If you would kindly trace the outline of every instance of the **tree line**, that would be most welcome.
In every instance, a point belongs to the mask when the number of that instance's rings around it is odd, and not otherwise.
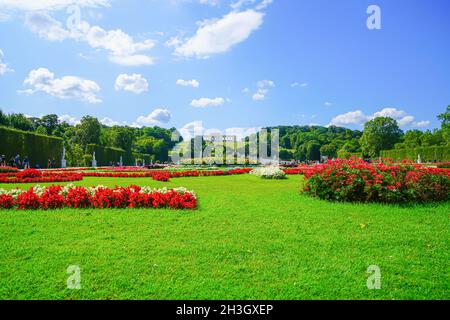
[[[168,161],[168,154],[175,144],[172,140],[172,133],[176,128],[166,129],[158,127],[149,127],[137,128],[126,126],[115,126],[109,127],[100,123],[97,118],[90,116],[84,116],[77,125],[71,125],[64,121],[60,121],[57,115],[53,114],[47,115],[40,117],[28,117],[19,113],[15,113],[7,114],[0,110],[0,125],[24,131],[63,138],[66,149],[66,158],[70,166],[81,166],[86,165],[88,161],[85,162],[87,145],[93,144],[105,147],[119,148],[129,152],[133,152],[141,154],[151,155],[153,160],[159,162],[164,162]]]
[[[381,150],[402,149],[437,146],[450,146],[450,106],[448,106],[445,112],[438,115],[441,125],[440,129],[422,131],[418,130],[411,130],[404,132],[400,129],[396,120],[389,117],[378,117],[366,122],[362,131],[333,126],[326,127],[320,126],[280,126],[267,128],[269,131],[273,129],[278,129],[280,134],[280,158],[283,160],[289,160],[293,159],[301,161],[311,160],[316,161],[321,159],[321,155],[330,158],[338,158],[338,151],[352,153],[362,153],[365,157],[372,158],[378,158]]]

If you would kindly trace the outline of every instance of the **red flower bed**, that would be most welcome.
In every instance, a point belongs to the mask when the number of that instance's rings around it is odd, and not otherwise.
[[[342,201],[377,202],[394,203],[417,202],[445,201],[450,199],[450,169],[426,168],[419,165],[403,163],[399,165],[394,165],[387,163],[381,163],[375,164],[367,163],[362,160],[343,160],[339,159],[312,167],[304,176],[308,179],[304,189],[306,193],[316,196],[322,199]]]
[[[0,183],[34,183],[57,182],[68,182],[79,181],[83,179],[83,177],[80,173],[64,172],[59,172],[59,173],[48,171],[42,171],[34,169],[28,169],[15,173],[0,173]]]
[[[197,200],[195,194],[183,188],[170,189],[154,189],[147,187],[130,186],[126,188],[122,187],[109,188],[101,186],[93,188],[89,188],[70,186],[56,186],[46,187],[36,186],[26,191],[14,190],[10,191],[0,190],[0,209],[34,210],[39,209],[46,210],[63,208],[67,207],[72,208],[96,208],[100,209],[109,208],[160,208],[183,209],[197,209]]]
[[[14,167],[4,166],[0,166],[0,173],[6,173],[17,172],[20,170]]]
[[[82,172],[81,174],[86,177],[105,177],[128,178],[134,178],[149,177],[155,180],[160,181],[168,181],[172,178],[189,177],[210,176],[236,175],[249,173],[253,169],[234,169],[226,171],[221,170],[209,171],[205,170],[177,171],[159,170],[155,170],[144,172],[135,173],[119,172]]]

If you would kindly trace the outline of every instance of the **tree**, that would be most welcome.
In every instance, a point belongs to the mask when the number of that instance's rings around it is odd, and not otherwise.
[[[320,153],[322,156],[326,156],[330,159],[335,158],[337,158],[337,147],[332,144],[326,144],[328,145],[323,145],[320,149]]]
[[[319,161],[320,159],[320,150],[321,146],[319,142],[315,141],[311,141],[307,144],[306,151],[306,156],[307,160]]]
[[[35,132],[38,134],[47,135],[47,131],[45,127],[41,125],[41,126],[38,127]]]
[[[33,131],[35,128],[33,122],[28,118],[22,114],[16,114],[14,113],[9,115],[9,122],[10,126],[16,129],[22,130],[25,131]]]
[[[438,118],[441,122],[442,134],[443,138],[446,142],[446,143],[450,145],[450,104],[447,108],[445,113],[439,115]]]
[[[0,125],[4,126],[8,126],[10,125],[9,120],[7,114],[3,113],[3,112],[0,108]]]
[[[42,117],[39,119],[39,123],[41,127],[42,125],[46,130],[48,135],[52,135],[54,131],[57,127],[59,122],[58,117],[56,114],[49,114],[51,115],[46,115]]]
[[[388,150],[394,148],[396,143],[400,142],[403,133],[400,129],[396,120],[392,118],[388,117],[377,117],[367,122],[364,127],[363,134],[360,141],[364,154],[369,156],[372,158],[377,158],[379,155],[381,150]]]
[[[441,122],[442,129],[449,128],[450,128],[450,105],[448,106],[447,107],[446,112],[438,115],[438,118]]]
[[[86,116],[81,119],[81,123],[76,126],[76,133],[77,135],[76,140],[81,144],[79,145],[85,146],[89,144],[99,144],[100,141],[101,125],[97,118],[89,116]]]
[[[404,141],[403,146],[407,148],[414,148],[419,147],[422,145],[422,141],[424,134],[422,131],[418,130],[411,130],[406,132],[403,138]]]
[[[131,150],[134,142],[134,133],[132,129],[128,127],[124,127],[116,126],[111,129],[112,131],[112,135],[111,135],[113,146],[119,148],[129,151]]]
[[[153,147],[154,149],[155,159],[161,162],[164,162],[168,160],[168,149],[169,151],[168,145],[164,140],[160,139],[161,140],[157,140]]]

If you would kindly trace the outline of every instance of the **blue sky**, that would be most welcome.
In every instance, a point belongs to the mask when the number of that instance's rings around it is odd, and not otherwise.
[[[439,126],[436,116],[450,103],[450,2],[446,0],[370,0],[170,0],[0,0],[0,108],[7,112],[19,112],[35,116],[54,112],[68,121],[75,122],[87,114],[94,115],[107,124],[152,125],[182,128],[196,121],[202,121],[205,128],[254,128],[272,125],[287,125],[332,124],[361,129],[364,122],[376,115],[389,115],[397,119],[404,129],[431,129]],[[366,23],[368,6],[374,4],[381,9],[381,30],[368,30]],[[74,3],[79,10],[81,20],[73,19],[75,11],[66,9]]]

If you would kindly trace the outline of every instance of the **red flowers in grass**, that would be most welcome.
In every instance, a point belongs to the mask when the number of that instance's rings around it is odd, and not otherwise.
[[[29,178],[32,179],[36,178],[40,178],[43,176],[41,171],[34,169],[26,169],[16,174],[15,177],[19,179],[25,179]]]
[[[86,208],[90,206],[91,204],[92,199],[90,195],[88,194],[87,189],[83,187],[77,186],[78,187],[69,188],[69,189],[65,198],[65,202],[66,206],[73,208]]]
[[[39,200],[39,196],[34,192],[33,188],[30,188],[29,190],[22,193],[18,195],[16,202],[17,208],[21,210],[30,209],[38,209],[40,205]]]
[[[343,160],[339,159],[315,166],[305,173],[307,181],[304,191],[309,194],[316,196],[322,199],[344,201],[375,202],[395,203],[416,202],[444,201],[450,199],[450,169],[425,168],[419,165],[410,163],[403,163],[399,165],[393,165],[389,163],[367,163],[362,160]]]
[[[42,171],[34,169],[28,169],[15,173],[0,173],[0,183],[34,183],[57,182],[68,182],[79,181],[83,179],[83,176],[79,173],[64,172],[60,172]]]
[[[0,166],[0,173],[7,173],[18,172],[19,170],[18,168],[6,166]]]
[[[36,186],[26,191],[21,191],[17,189],[9,191],[0,190],[0,209],[7,209],[16,208],[21,210],[40,209],[47,210],[67,207],[72,208],[96,208],[100,209],[111,208],[161,208],[184,209],[197,209],[197,200],[195,194],[183,188],[169,189],[153,189],[149,187],[145,187],[131,186],[126,188],[122,187],[109,188],[103,186],[99,186],[92,188],[70,186],[56,186],[46,187]]]
[[[14,205],[14,200],[12,196],[10,195],[0,195],[0,209],[11,209]]]
[[[153,180],[159,181],[168,182],[170,178],[171,177],[169,172],[163,171],[159,171],[155,173],[152,178],[153,178]]]

